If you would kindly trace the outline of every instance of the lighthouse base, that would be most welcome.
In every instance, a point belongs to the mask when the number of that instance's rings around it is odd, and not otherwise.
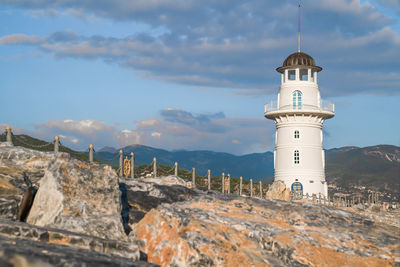
[[[290,189],[293,193],[300,193],[311,196],[314,194],[318,197],[319,196],[326,198],[328,198],[328,186],[325,180],[325,175],[323,171],[303,170],[297,170],[296,172],[288,171],[276,171],[275,174],[274,181],[281,181],[285,183],[286,187]]]

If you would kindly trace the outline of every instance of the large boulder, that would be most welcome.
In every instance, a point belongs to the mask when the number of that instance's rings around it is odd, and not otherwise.
[[[90,164],[71,158],[69,154],[65,153],[58,153],[56,157],[50,162],[43,177],[39,183],[39,188],[27,219],[28,223],[41,226],[53,227],[108,239],[122,239],[126,238],[123,228],[121,213],[121,207],[118,177],[115,172],[110,166],[97,164],[96,163]]]
[[[24,176],[29,179],[32,184],[32,186],[37,187],[38,181],[42,178],[49,163],[56,155],[52,152],[44,152],[32,150],[21,147],[6,146],[3,144],[0,148],[0,218],[16,219],[23,196],[30,186],[24,181]]]
[[[137,240],[142,241],[142,250],[147,254],[149,262],[165,266],[392,266],[399,263],[399,228],[383,224],[379,225],[360,215],[332,208],[310,204],[240,197],[209,192],[206,194],[200,195],[191,200],[169,204],[162,204],[149,212],[145,216],[132,230]]]
[[[281,181],[274,181],[269,187],[267,192],[266,193],[266,199],[272,200],[273,199],[289,201],[290,199],[290,189],[286,187],[286,185]]]
[[[173,203],[175,202],[189,200],[200,193],[201,191],[190,189],[186,187],[186,182],[181,178],[174,176],[165,176],[165,177],[133,179],[127,178],[120,178],[120,189],[122,193],[122,199],[123,209],[122,216],[126,233],[130,232],[131,228],[143,218],[147,212],[163,203]]]
[[[39,227],[24,223],[0,219],[0,266],[34,266],[32,267],[62,266],[156,266],[155,265],[141,261],[141,254],[137,245],[131,242],[130,243],[113,240],[108,240],[57,229]]]

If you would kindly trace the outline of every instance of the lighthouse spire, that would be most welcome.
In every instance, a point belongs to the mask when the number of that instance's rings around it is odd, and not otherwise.
[[[300,9],[301,7],[300,2],[299,0],[298,7],[298,52],[300,52]]]

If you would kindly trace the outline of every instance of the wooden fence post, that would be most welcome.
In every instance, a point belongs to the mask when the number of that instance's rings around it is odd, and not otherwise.
[[[174,175],[177,176],[178,176],[178,162],[175,162],[174,167],[175,167],[174,171]]]
[[[195,168],[192,168],[192,188],[196,188],[195,173]]]
[[[133,180],[134,176],[134,154],[135,153],[131,152],[131,177]]]
[[[92,163],[93,163],[93,144],[90,144],[89,147],[89,162]]]
[[[209,170],[207,171],[208,185],[208,190],[211,190],[211,171]]]
[[[260,197],[262,199],[263,198],[262,189],[262,181],[259,181]]]
[[[122,178],[123,174],[123,152],[121,149],[119,152],[120,155],[119,160],[119,176],[121,176]]]
[[[6,128],[6,142],[7,142],[11,145],[13,145],[12,140],[12,135],[11,128],[12,127],[8,126]]]
[[[59,152],[59,137],[57,136],[55,136],[54,141],[54,152],[57,153]]]
[[[153,159],[153,168],[154,178],[158,177],[157,176],[157,161],[155,156]]]
[[[254,180],[250,179],[250,197],[253,197],[253,181]]]
[[[231,177],[230,179],[230,175],[229,172],[227,176],[229,177],[227,177],[228,181],[228,186],[227,193],[230,194],[230,183]]]
[[[222,179],[221,177],[222,183],[221,187],[222,193],[225,193],[225,187],[224,189],[225,185],[225,175],[223,171],[222,175]]]
[[[240,177],[239,192],[240,197],[242,194],[242,181],[243,179],[241,175]]]

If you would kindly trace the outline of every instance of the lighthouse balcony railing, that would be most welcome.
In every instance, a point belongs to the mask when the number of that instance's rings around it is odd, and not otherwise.
[[[334,103],[325,100],[321,100],[319,106],[315,105],[301,104],[280,106],[279,108],[277,101],[272,101],[264,105],[264,112],[266,113],[280,111],[290,111],[294,110],[299,111],[303,110],[306,111],[310,110],[313,111],[317,111],[330,112],[334,113]]]

